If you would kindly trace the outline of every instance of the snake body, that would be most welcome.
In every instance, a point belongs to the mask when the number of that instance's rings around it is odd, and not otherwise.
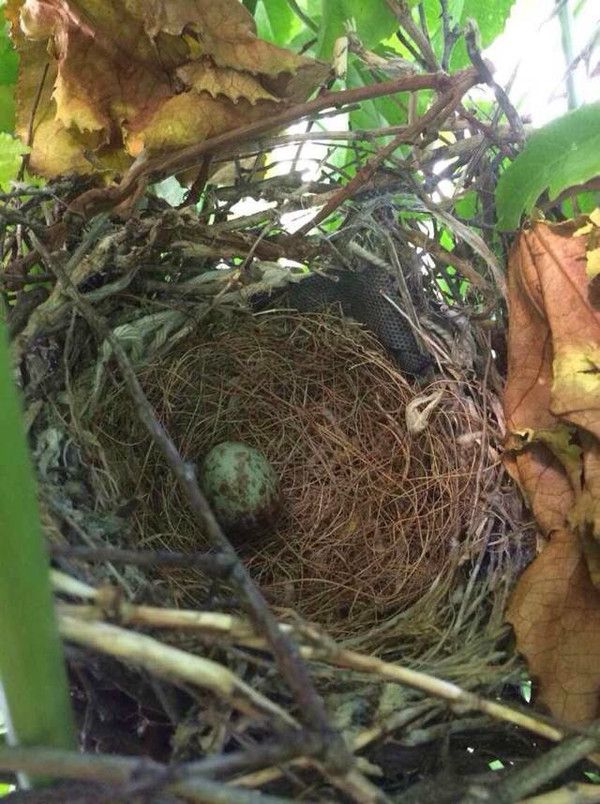
[[[393,279],[383,268],[370,267],[363,271],[339,270],[326,275],[314,274],[301,281],[290,286],[288,292],[289,306],[302,312],[316,311],[335,304],[339,305],[343,314],[361,323],[379,339],[401,371],[412,376],[420,376],[428,372],[432,365],[431,357],[420,347],[409,321],[381,294],[386,295],[402,308],[402,302]]]

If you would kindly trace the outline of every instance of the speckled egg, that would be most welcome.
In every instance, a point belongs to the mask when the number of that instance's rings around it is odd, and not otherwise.
[[[203,460],[200,471],[201,486],[223,530],[230,536],[258,536],[271,530],[276,520],[280,507],[279,481],[275,471],[270,463],[260,451],[244,443],[228,441],[218,444],[210,450]]]

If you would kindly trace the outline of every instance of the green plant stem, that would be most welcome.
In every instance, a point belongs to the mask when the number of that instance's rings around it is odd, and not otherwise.
[[[575,82],[575,78],[572,66],[573,59],[572,28],[572,16],[569,4],[569,0],[556,0],[558,18],[561,30],[561,41],[566,70],[566,85],[568,108],[570,110],[576,109],[580,105]]]
[[[0,318],[0,637],[2,641],[0,652],[0,689],[4,694],[8,730],[11,742],[24,746],[75,747],[74,731],[61,645],[55,623],[46,552],[43,545],[34,477],[27,449],[18,395],[12,379],[12,370],[4,322]],[[44,781],[24,779],[25,784]]]

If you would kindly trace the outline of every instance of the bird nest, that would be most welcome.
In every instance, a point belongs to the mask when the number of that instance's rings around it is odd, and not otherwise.
[[[338,637],[347,637],[370,630],[394,613],[451,588],[461,567],[481,545],[476,545],[475,503],[494,451],[480,450],[483,414],[467,384],[439,378],[426,388],[414,387],[395,368],[374,338],[354,323],[330,314],[303,315],[273,311],[257,315],[241,313],[208,325],[138,374],[152,405],[187,461],[197,464],[214,445],[225,440],[242,441],[262,451],[279,474],[284,511],[272,532],[236,545],[256,581],[281,616],[292,610]],[[93,417],[95,432],[111,474],[123,496],[136,501],[131,538],[140,547],[200,550],[208,544],[181,494],[176,481],[131,410],[131,402],[124,389],[115,385],[105,392]],[[188,569],[171,571],[159,579],[183,605],[206,604],[206,580]],[[427,400],[432,401],[427,416],[422,412]]]

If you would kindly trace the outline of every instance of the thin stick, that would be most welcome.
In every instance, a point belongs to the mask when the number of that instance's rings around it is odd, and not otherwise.
[[[250,715],[260,714],[274,717],[281,732],[297,726],[296,721],[286,712],[267,698],[254,690],[225,666],[214,661],[164,644],[151,637],[101,622],[91,622],[65,614],[58,614],[59,631],[64,638],[143,668],[160,677],[171,681],[199,686],[222,698],[238,710]]]
[[[447,117],[450,113],[459,103],[462,96],[474,83],[472,75],[468,81],[452,84],[449,92],[437,100],[428,111],[405,130],[403,134],[393,138],[389,144],[382,148],[362,167],[357,171],[356,175],[341,188],[334,195],[311,220],[294,233],[292,237],[296,239],[305,237],[311,230],[322,222],[345,201],[352,197],[370,178],[379,166],[394,153],[398,146],[410,138],[416,138],[429,126]]]
[[[115,755],[98,755],[44,748],[13,748],[0,745],[0,768],[6,771],[21,772],[44,775],[51,774],[61,778],[104,782],[109,784],[128,785],[135,779],[138,787],[141,779],[145,785],[152,779],[155,789],[162,784],[174,792],[192,800],[215,804],[291,804],[291,799],[265,795],[240,789],[202,778],[198,772],[201,763],[196,763],[194,778],[171,779],[181,773],[184,777],[188,766],[184,765],[177,769],[171,769],[167,766],[146,758],[140,759]]]
[[[314,629],[306,628],[303,634],[314,644],[300,647],[302,656],[307,660],[313,660],[371,675],[408,686],[434,698],[440,699],[468,711],[479,711],[497,720],[514,724],[556,743],[564,738],[567,730],[533,715],[471,693],[451,682],[441,680],[429,674],[353,651],[342,649]],[[190,629],[214,635],[228,636],[238,645],[263,650],[269,647],[263,638],[251,632],[250,623],[240,617],[216,612],[159,609],[154,607],[132,605],[120,600],[112,613],[124,623],[134,623],[142,626]],[[69,605],[58,609],[76,616],[103,616],[101,610]],[[293,632],[292,625],[282,624],[281,629],[289,634]],[[576,732],[581,736],[590,737],[587,733]]]
[[[508,97],[507,93],[494,79],[490,69],[483,59],[477,40],[479,32],[475,23],[473,20],[468,20],[465,31],[465,40],[469,57],[474,65],[478,70],[482,80],[486,82],[493,90],[499,105],[504,112],[511,127],[520,140],[525,139],[525,132],[523,124],[519,115]]]
[[[230,558],[219,554],[213,555],[202,552],[195,552],[185,553],[166,550],[149,551],[141,550],[131,550],[108,547],[93,547],[62,545],[48,545],[49,554],[54,558],[62,557],[73,560],[105,563],[105,562],[129,564],[143,567],[160,566],[198,568],[210,576],[226,578],[234,564]]]
[[[597,750],[600,743],[600,729],[598,737],[578,735],[570,737],[532,761],[515,770],[511,771],[497,784],[489,787],[490,799],[499,804],[509,804],[537,790],[548,782],[554,779],[591,753]],[[460,804],[475,804],[482,799],[475,793],[464,797]]]

